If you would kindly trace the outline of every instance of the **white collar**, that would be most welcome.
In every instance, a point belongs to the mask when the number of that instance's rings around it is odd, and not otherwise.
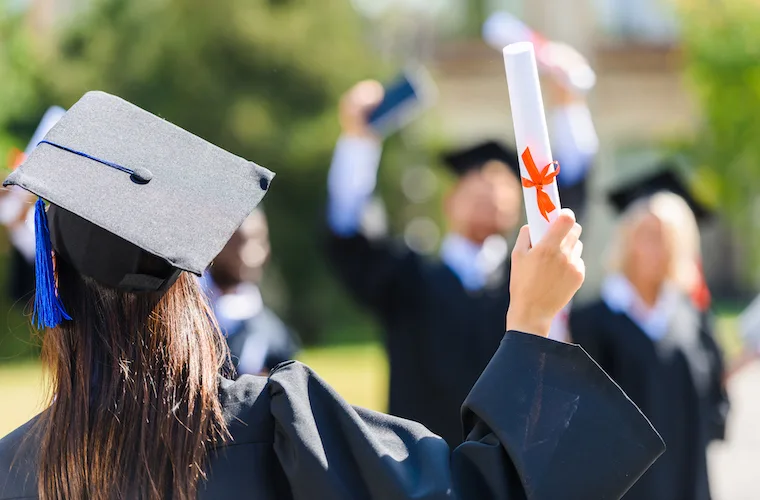
[[[606,277],[602,285],[601,294],[602,299],[613,312],[626,314],[647,336],[656,341],[661,339],[666,335],[675,305],[679,298],[678,290],[671,284],[666,282],[661,289],[657,301],[653,307],[648,307],[643,301],[636,290],[627,278],[621,274],[613,274]]]
[[[443,241],[440,252],[441,261],[454,272],[467,290],[475,291],[485,287],[489,276],[504,263],[508,255],[509,247],[506,239],[499,235],[491,235],[481,246],[456,233],[448,233]]]
[[[249,283],[241,283],[231,292],[223,294],[214,282],[209,274],[205,273],[201,279],[201,283],[210,299],[221,328],[225,331],[229,327],[238,322],[250,319],[260,313],[263,308],[263,299],[261,295],[260,290],[256,285]]]

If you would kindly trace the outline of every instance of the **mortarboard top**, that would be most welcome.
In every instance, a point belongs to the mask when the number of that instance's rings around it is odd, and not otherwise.
[[[631,204],[640,199],[663,191],[675,193],[685,200],[700,223],[707,220],[713,215],[712,210],[703,203],[695,198],[691,191],[687,186],[685,180],[681,178],[672,166],[666,166],[658,171],[616,188],[608,194],[608,199],[618,213],[625,211]]]
[[[514,174],[519,178],[520,174],[517,151],[512,148],[507,147],[495,141],[487,141],[464,149],[451,152],[443,156],[444,163],[458,176],[462,176],[473,170],[481,169],[489,161],[496,160],[505,163]]]
[[[89,92],[65,114],[23,164],[6,179],[4,185],[18,185],[52,204],[44,224],[38,221],[45,213],[39,201],[36,227],[39,269],[43,233],[49,228],[52,248],[79,272],[107,286],[128,291],[162,291],[168,289],[182,270],[200,275],[221,250],[234,232],[262,199],[274,174],[266,169],[217,147],[170,123],[119,98],[100,92]]]

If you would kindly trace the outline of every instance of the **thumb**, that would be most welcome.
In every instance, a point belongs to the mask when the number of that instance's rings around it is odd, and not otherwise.
[[[520,230],[512,253],[513,257],[522,255],[527,254],[531,247],[530,234],[528,225],[524,225]]]

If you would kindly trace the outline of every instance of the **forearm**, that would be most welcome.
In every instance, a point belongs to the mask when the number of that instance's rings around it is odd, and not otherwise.
[[[328,178],[328,201],[327,214],[329,229],[340,236],[349,237],[355,235],[359,230],[362,216],[376,185],[377,173],[382,152],[382,145],[378,140],[370,138],[346,136],[342,136],[337,142]]]
[[[586,176],[599,150],[599,141],[589,108],[584,100],[576,100],[562,105],[554,110],[552,117],[553,138],[552,143],[556,159],[560,162],[561,172],[559,176],[560,186],[572,186],[582,181]]]

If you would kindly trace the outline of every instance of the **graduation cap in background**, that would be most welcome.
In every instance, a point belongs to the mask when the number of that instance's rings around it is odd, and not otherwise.
[[[640,199],[663,191],[677,194],[685,200],[699,222],[709,220],[713,214],[712,210],[705,204],[696,199],[691,189],[687,185],[684,179],[677,173],[673,167],[665,167],[656,172],[616,188],[608,194],[608,199],[619,214],[625,211],[631,204]]]
[[[473,170],[479,170],[487,163],[494,160],[499,161],[507,165],[512,172],[519,178],[520,172],[517,151],[510,147],[505,146],[495,141],[487,141],[467,148],[447,153],[442,158],[444,163],[458,176],[463,176]]]
[[[134,292],[167,290],[183,270],[200,275],[222,249],[232,235],[262,199],[274,174],[266,169],[221,149],[119,98],[100,92],[89,92],[72,107],[35,148],[24,163],[7,178],[3,185],[17,185],[39,196],[35,216],[36,248],[36,279],[35,320],[38,327],[53,327],[69,317],[62,306],[56,289],[51,249],[80,273],[108,287]],[[44,200],[51,204],[46,214]]]

